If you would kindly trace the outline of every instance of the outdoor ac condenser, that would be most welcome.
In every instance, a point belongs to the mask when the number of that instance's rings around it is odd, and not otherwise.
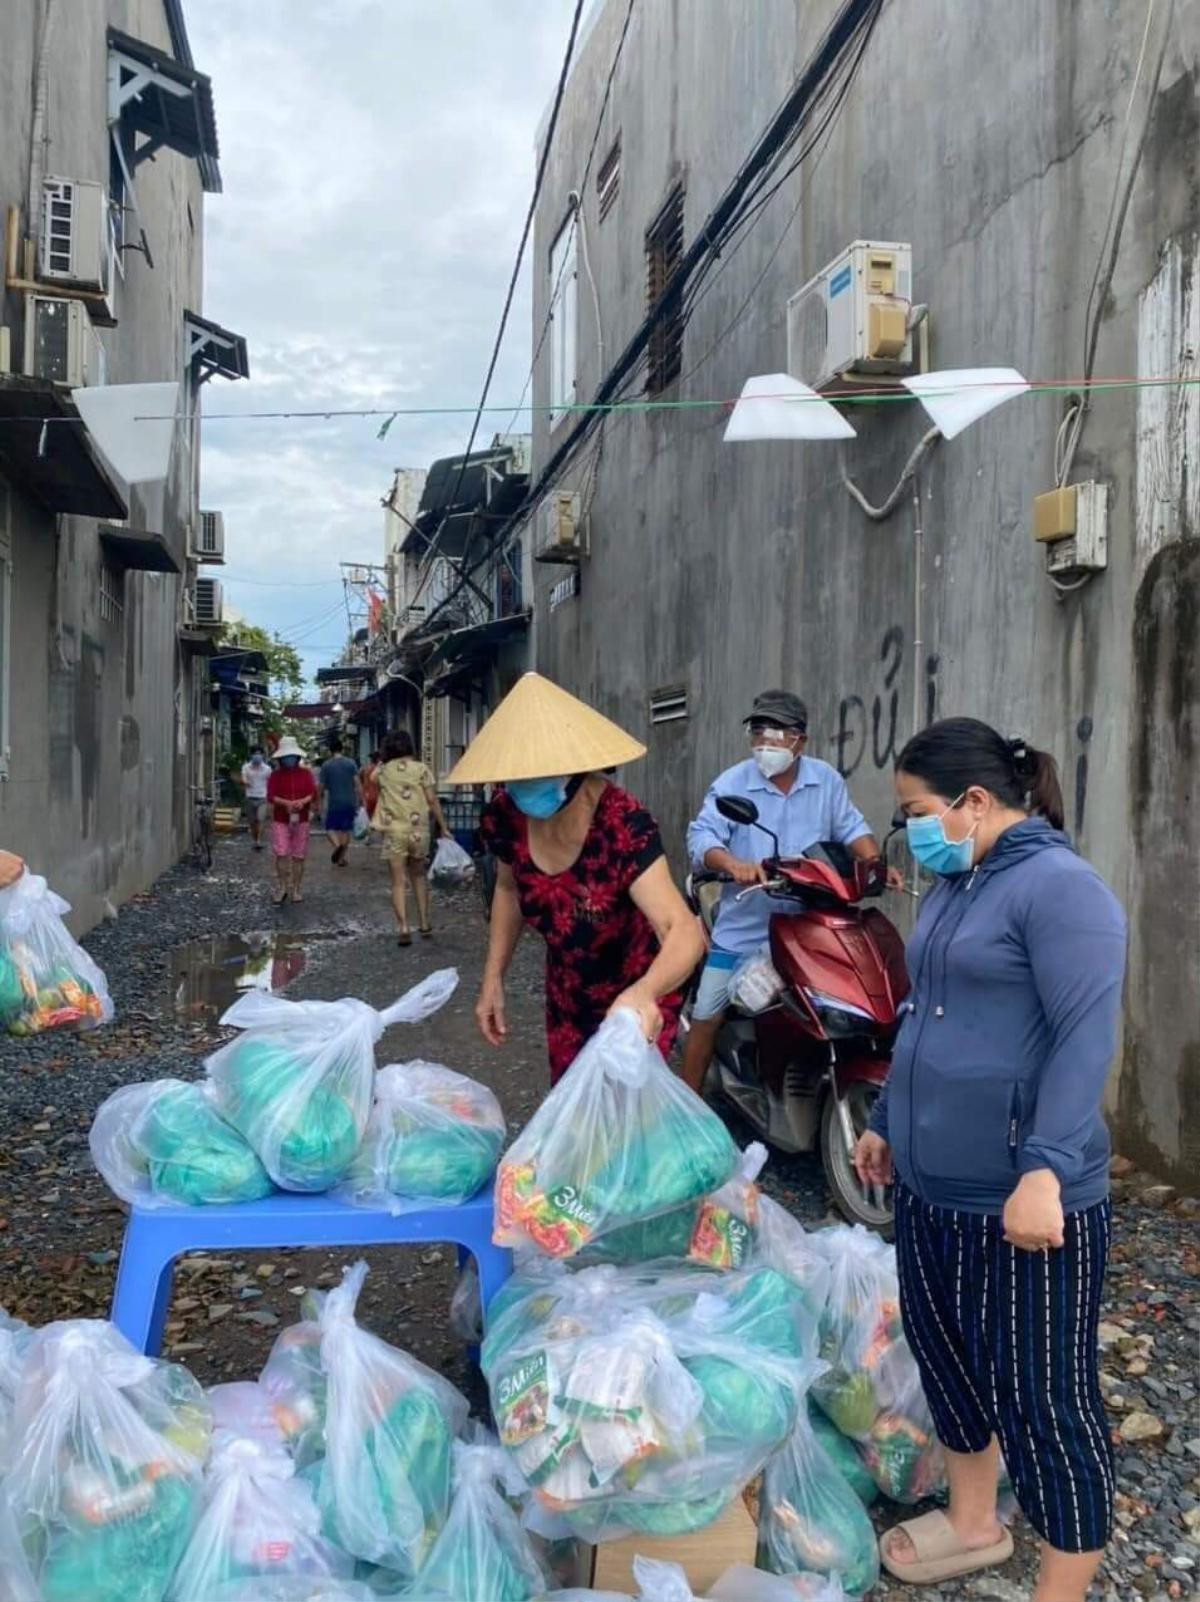
[[[31,294],[26,297],[25,343],[25,376],[38,377],[73,389],[105,383],[105,351],[83,303],[66,297]]]
[[[198,577],[195,582],[194,598],[194,618],[197,626],[218,626],[223,620],[222,586],[219,580],[207,577]]]
[[[788,373],[819,392],[871,375],[906,374],[915,369],[914,336],[908,327],[912,293],[912,252],[909,244],[859,240],[852,244],[787,301]]]
[[[200,509],[194,531],[192,547],[189,553],[196,560],[203,563],[223,563],[225,541],[222,511]]]
[[[38,243],[38,276],[41,281],[62,283],[107,294],[111,286],[112,260],[112,241],[107,193],[100,183],[48,176],[43,182],[41,228]]]
[[[538,505],[535,516],[535,553],[540,560],[547,561],[573,560],[584,553],[584,530],[582,525],[581,500],[578,492],[564,491],[549,491]]]

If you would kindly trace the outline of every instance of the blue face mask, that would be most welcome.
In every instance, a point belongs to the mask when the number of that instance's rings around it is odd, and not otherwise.
[[[536,819],[546,819],[558,812],[567,800],[567,779],[551,777],[527,780],[508,781],[504,787],[518,809],[527,816]]]
[[[918,863],[929,871],[942,876],[951,876],[967,872],[972,867],[974,828],[964,840],[954,841],[947,838],[943,823],[944,813],[906,819],[907,841],[911,854]],[[957,803],[951,803],[946,812],[952,809]]]

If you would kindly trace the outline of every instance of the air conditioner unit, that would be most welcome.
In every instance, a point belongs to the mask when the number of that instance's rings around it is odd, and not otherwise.
[[[106,361],[104,348],[82,302],[66,298],[31,294],[26,296],[25,347],[24,369],[26,376],[38,377],[72,388],[103,384],[106,376]]]
[[[195,580],[193,611],[194,620],[197,627],[217,627],[223,622],[223,609],[222,586],[220,580],[201,576]]]
[[[224,535],[223,512],[200,509],[188,554],[197,561],[210,564],[224,563]]]
[[[535,554],[538,560],[546,562],[573,561],[586,554],[585,530],[581,511],[581,499],[578,492],[564,491],[551,491],[538,504],[535,514]]]
[[[112,234],[109,221],[109,203],[105,188],[100,183],[48,176],[43,182],[41,228],[38,244],[38,276],[41,281],[63,283],[108,294],[112,279]]]
[[[918,354],[909,324],[912,290],[912,254],[910,244],[856,240],[787,302],[788,370],[791,376],[821,392],[844,381],[882,375],[910,373],[918,368]]]

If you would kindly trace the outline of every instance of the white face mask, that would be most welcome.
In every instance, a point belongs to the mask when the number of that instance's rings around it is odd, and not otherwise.
[[[763,776],[768,779],[780,776],[790,768],[796,760],[797,755],[796,751],[785,747],[763,745],[752,748],[752,756]]]

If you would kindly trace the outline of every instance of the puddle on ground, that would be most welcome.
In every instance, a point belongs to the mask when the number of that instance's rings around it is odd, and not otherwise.
[[[218,1018],[240,995],[256,990],[272,994],[283,990],[307,967],[307,949],[317,936],[277,931],[200,939],[177,947],[168,953],[169,985],[175,1012],[200,1019]]]

